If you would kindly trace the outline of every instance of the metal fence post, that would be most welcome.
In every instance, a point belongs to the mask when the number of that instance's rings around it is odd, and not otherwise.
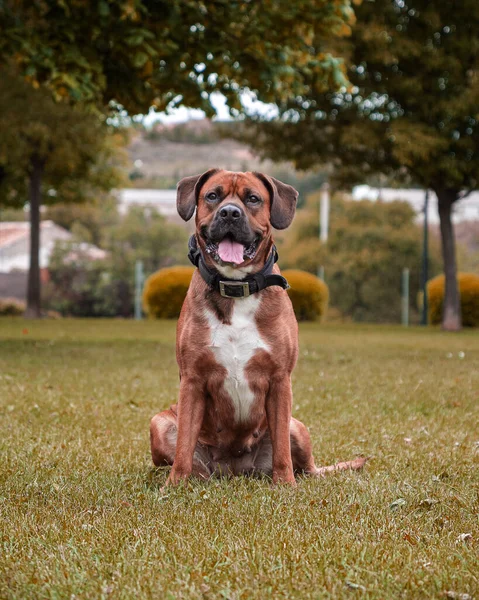
[[[322,244],[326,244],[328,240],[329,228],[330,199],[330,190],[329,185],[326,181],[321,187],[320,191],[319,230],[319,237]],[[318,277],[324,281],[324,266],[320,265],[318,268]]]
[[[142,295],[144,275],[143,270],[143,263],[141,260],[137,260],[135,264],[135,301],[134,312],[135,320],[142,320]]]
[[[329,225],[330,201],[329,185],[327,182],[322,185],[320,195],[320,238],[321,242],[325,243],[328,241]]]
[[[324,265],[323,267],[322,265],[318,267],[318,278],[319,278],[324,281],[325,279],[325,274]]]
[[[410,273],[408,268],[404,268],[402,272],[402,301],[401,305],[402,321],[402,325],[406,327],[409,325],[409,275]]]
[[[423,246],[422,269],[422,279],[423,301],[421,320],[421,325],[428,326],[428,296],[427,292],[428,274],[428,265],[429,261],[428,254],[428,214],[429,192],[427,189],[425,195],[424,212],[423,235]]]

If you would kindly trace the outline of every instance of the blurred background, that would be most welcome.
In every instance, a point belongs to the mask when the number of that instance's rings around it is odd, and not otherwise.
[[[290,230],[276,234],[281,268],[296,271],[292,295],[298,319],[440,325],[447,330],[479,325],[479,102],[478,57],[479,6],[475,0],[456,2],[413,0],[267,2],[106,0],[67,2],[61,0],[5,1],[0,10],[0,314],[24,314],[29,317],[177,317],[192,271],[174,268],[187,265],[187,241],[194,224],[182,222],[176,212],[176,184],[182,177],[202,172],[213,166],[234,170],[260,170],[296,187],[300,193],[297,216]]]

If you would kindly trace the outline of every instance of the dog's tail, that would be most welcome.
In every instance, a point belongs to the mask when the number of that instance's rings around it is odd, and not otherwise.
[[[340,462],[329,466],[317,467],[315,472],[311,475],[318,477],[322,477],[329,473],[338,471],[351,470],[361,470],[369,459],[369,457],[359,457],[353,460],[344,462]]]

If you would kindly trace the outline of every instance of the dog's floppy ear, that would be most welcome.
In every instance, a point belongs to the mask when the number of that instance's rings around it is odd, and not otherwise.
[[[188,221],[193,216],[196,206],[200,190],[203,184],[214,174],[220,170],[213,168],[202,174],[186,177],[180,180],[177,186],[177,211],[184,221]]]
[[[274,178],[258,172],[252,173],[263,182],[270,193],[271,203],[270,222],[275,229],[286,229],[291,223],[295,214],[297,198],[299,194],[295,188]]]

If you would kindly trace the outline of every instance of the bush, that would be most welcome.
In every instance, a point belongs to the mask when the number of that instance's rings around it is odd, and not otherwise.
[[[463,326],[472,327],[479,327],[479,275],[471,273],[458,273],[458,282],[461,300],[462,321]],[[439,275],[429,281],[427,285],[428,295],[429,320],[430,324],[436,325],[442,323],[443,302],[445,287],[445,279],[444,275]]]
[[[415,301],[419,286],[422,247],[420,230],[415,223],[415,213],[408,204],[397,202],[350,201],[336,193],[331,203],[330,234],[326,244],[320,242],[318,235],[318,194],[308,196],[306,207],[298,211],[292,226],[284,236],[284,240],[277,239],[282,268],[298,268],[316,275],[320,264],[324,267],[325,279],[329,288],[329,303],[347,317],[359,322],[401,322],[401,273],[404,267],[410,268],[410,314],[412,322],[418,319]],[[441,272],[440,243],[433,235],[430,241],[430,260],[429,265],[431,278]]]
[[[298,321],[308,321],[321,320],[325,315],[328,306],[329,294],[328,286],[320,279],[313,275],[307,272],[299,270],[285,270],[282,274],[288,281],[290,286],[288,293],[292,302],[295,314]]]
[[[22,316],[26,308],[25,302],[22,301],[15,298],[0,298],[0,316]]]
[[[42,297],[45,308],[65,316],[82,317],[130,317],[133,312],[133,267],[128,268],[131,274],[130,279],[117,276],[112,267],[110,258],[103,260],[92,260],[86,251],[74,242],[57,242],[51,257],[49,266],[50,280],[44,287],[42,291]]]
[[[146,314],[152,318],[178,318],[194,271],[194,267],[178,266],[174,267],[161,269],[153,274],[146,280],[143,292],[143,307]]]

